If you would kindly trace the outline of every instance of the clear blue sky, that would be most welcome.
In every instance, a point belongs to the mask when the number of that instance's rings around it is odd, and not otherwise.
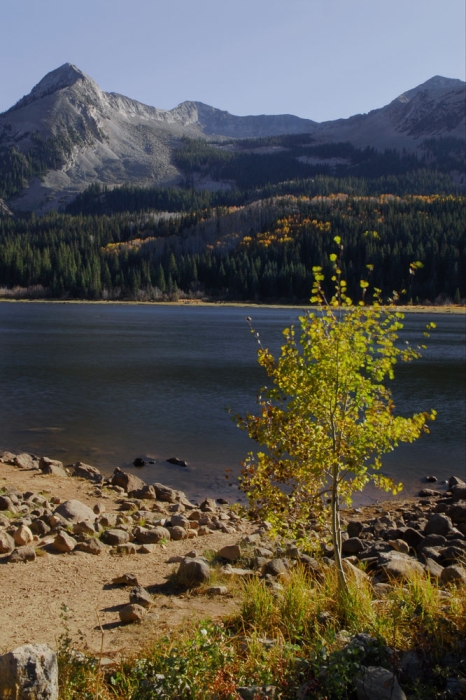
[[[238,115],[290,113],[320,121],[346,116],[383,106],[398,95],[435,75],[465,79],[465,0],[207,0],[2,0],[0,15],[0,112],[8,108],[24,95],[49,71],[69,61],[91,76],[106,91],[114,91],[153,106],[169,109],[186,100],[198,100]]]

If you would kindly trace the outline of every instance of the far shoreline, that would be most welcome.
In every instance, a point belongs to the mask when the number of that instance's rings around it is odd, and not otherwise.
[[[57,299],[30,299],[0,298],[0,303],[43,304],[99,305],[122,306],[143,306],[152,307],[161,306],[184,307],[200,307],[211,308],[215,307],[271,309],[310,310],[317,310],[321,307],[308,304],[291,304],[246,302],[220,301],[206,301],[190,299],[184,299],[176,301],[148,301],[126,300],[105,300]],[[403,305],[393,307],[396,311],[405,313],[466,315],[466,305],[421,305],[417,306]]]

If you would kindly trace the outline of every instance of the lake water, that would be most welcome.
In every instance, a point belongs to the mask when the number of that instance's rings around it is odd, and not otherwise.
[[[204,495],[233,496],[224,478],[225,467],[238,474],[241,460],[254,445],[235,425],[226,409],[239,414],[254,409],[256,395],[266,379],[256,360],[257,344],[244,319],[250,314],[264,344],[276,350],[282,340],[281,329],[297,320],[298,310],[249,307],[211,307],[146,305],[34,304],[0,303],[0,449],[30,452],[72,462],[80,459],[110,473],[117,466],[128,467],[137,455],[160,461],[134,471],[146,481],[159,481],[186,491],[192,498]],[[419,489],[420,479],[431,472],[442,480],[454,473],[466,479],[465,408],[466,373],[465,369],[466,319],[464,315],[435,314],[436,329],[421,360],[397,367],[397,378],[392,384],[398,414],[435,408],[439,413],[430,433],[411,445],[403,445],[384,459],[384,472],[405,483],[407,494]],[[401,337],[415,343],[423,340],[422,331],[430,315],[408,314]],[[173,456],[189,461],[189,468],[171,466],[163,461]]]

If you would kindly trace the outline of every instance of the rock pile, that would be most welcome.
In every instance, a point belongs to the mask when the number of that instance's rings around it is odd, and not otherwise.
[[[5,486],[0,492],[0,555],[10,563],[31,561],[35,560],[37,548],[44,548],[65,554],[75,551],[98,555],[106,551],[121,554],[148,554],[154,551],[155,545],[171,541],[198,538],[218,530],[224,533],[236,534],[242,531],[243,523],[241,517],[208,497],[199,505],[195,505],[181,492],[159,483],[147,484],[135,475],[116,469],[111,477],[105,479],[96,468],[79,462],[66,468],[59,461],[31,455],[4,453],[2,461],[25,469],[35,469],[64,476],[73,475],[93,481],[96,488],[95,495],[103,497],[105,488],[112,489],[118,494],[119,513],[106,513],[103,505],[98,504],[93,510],[78,500],[70,500],[60,504],[60,499],[29,491],[24,493],[13,487]]]

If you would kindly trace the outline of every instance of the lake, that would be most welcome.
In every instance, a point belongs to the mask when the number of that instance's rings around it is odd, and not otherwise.
[[[30,303],[0,303],[0,449],[44,455],[69,463],[79,460],[98,466],[104,473],[111,473],[116,466],[129,467],[136,456],[158,461],[139,470],[131,468],[146,481],[158,481],[186,491],[191,498],[206,495],[233,496],[224,478],[226,467],[238,474],[241,460],[254,445],[228,415],[254,410],[256,394],[267,379],[256,361],[257,344],[244,318],[251,316],[264,344],[276,350],[282,341],[281,330],[297,320],[299,310],[256,307]],[[441,480],[453,474],[466,478],[465,408],[466,368],[465,362],[466,322],[465,315],[409,313],[400,339],[423,343],[422,331],[429,319],[438,324],[420,361],[396,367],[396,379],[391,383],[398,413],[405,415],[435,407],[439,416],[430,433],[411,445],[403,445],[384,459],[384,472],[404,483],[408,494],[416,492],[423,476],[434,473]],[[173,456],[189,461],[189,468],[171,466],[164,461]],[[364,500],[375,498],[369,491]]]

